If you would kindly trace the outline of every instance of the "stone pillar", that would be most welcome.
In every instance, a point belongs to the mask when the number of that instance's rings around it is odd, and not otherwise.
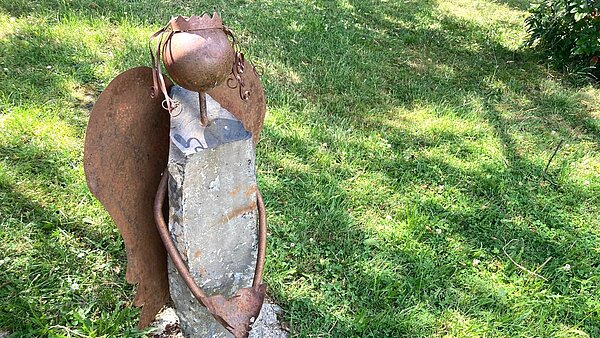
[[[257,253],[257,219],[255,157],[251,134],[244,129],[241,122],[207,95],[207,107],[210,123],[207,128],[200,126],[198,95],[175,85],[170,92],[177,105],[172,113],[170,137],[171,141],[169,161],[169,230],[194,279],[208,296],[219,294],[229,298],[239,289],[251,286],[254,273]],[[230,333],[217,322],[193,296],[169,260],[169,279],[171,296],[181,323],[182,331],[186,337],[233,337]]]

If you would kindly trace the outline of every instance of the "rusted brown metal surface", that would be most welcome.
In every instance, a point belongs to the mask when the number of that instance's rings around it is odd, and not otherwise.
[[[237,338],[244,338],[248,336],[251,329],[251,325],[258,317],[265,297],[267,286],[265,283],[258,286],[240,289],[232,298],[226,299],[220,295],[211,296],[205,300],[205,304],[210,313],[215,317],[215,319]]]
[[[127,267],[126,278],[129,283],[138,284],[134,305],[143,306],[139,327],[145,327],[153,320],[156,314],[169,298],[166,253],[154,223],[152,208],[156,190],[167,162],[169,143],[169,113],[162,108],[161,103],[164,98],[162,94],[150,99],[150,89],[153,85],[152,69],[147,67],[140,67],[126,71],[115,78],[100,96],[91,113],[86,133],[84,155],[84,168],[88,185],[91,191],[103,204],[118,227],[123,238],[127,256]],[[166,79],[166,85],[171,86],[170,80]]]
[[[155,87],[161,81],[160,62],[162,60],[167,71],[175,83],[189,90],[199,92],[200,120],[201,125],[205,126],[209,123],[207,115],[205,92],[210,89],[221,84],[232,70],[232,65],[237,64],[239,53],[234,51],[233,42],[228,41],[230,36],[234,39],[232,32],[224,27],[219,14],[215,12],[212,17],[207,14],[200,16],[185,17],[181,16],[172,19],[164,28],[153,34],[150,40],[160,37],[155,54],[151,52],[155,77]],[[163,85],[163,94],[167,97],[167,104],[169,111],[173,108]]]
[[[224,31],[222,21],[217,12],[211,18],[208,14],[186,18],[179,16],[170,22],[171,30],[164,44],[163,51],[163,59],[166,70],[175,83],[191,91],[204,92],[222,83],[227,77],[234,62],[234,51],[230,41]]]
[[[244,72],[240,74],[242,84],[232,78],[219,86],[208,91],[207,93],[242,122],[246,130],[252,132],[254,144],[257,143],[262,129],[266,111],[266,103],[264,89],[259,77],[252,64],[247,60],[242,60]],[[244,95],[240,95],[240,91],[247,92],[249,95],[245,100]]]
[[[232,31],[224,25],[218,13],[214,13],[212,17],[206,14],[187,18],[180,16],[171,20],[165,27],[153,34],[150,40],[160,38],[155,50],[150,49],[154,79],[153,95],[157,95],[160,90],[167,98],[166,103],[167,109],[172,110],[172,103],[165,87],[162,83],[163,76],[160,70],[160,61],[164,62],[165,67],[175,83],[189,90],[199,92],[201,125],[208,123],[203,94],[205,91],[225,108],[234,114],[253,135],[254,144],[258,142],[266,110],[266,104],[263,86],[253,64],[245,60],[244,54],[237,50],[235,37]]]
[[[195,298],[212,314],[214,318],[237,338],[247,337],[251,328],[251,324],[258,317],[265,297],[267,285],[262,283],[266,246],[266,233],[267,229],[265,209],[261,194],[257,191],[257,202],[259,214],[259,238],[257,259],[254,278],[252,287],[245,288],[238,290],[234,296],[228,299],[220,295],[208,297],[197,284],[188,269],[185,262],[172,239],[163,216],[163,203],[166,196],[169,173],[165,170],[157,191],[154,203],[154,215],[158,232],[175,267]]]

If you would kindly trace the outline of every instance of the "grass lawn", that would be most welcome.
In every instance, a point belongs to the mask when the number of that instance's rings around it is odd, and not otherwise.
[[[21,336],[81,337],[142,336],[135,328],[139,310],[131,306],[135,288],[125,283],[125,256],[122,242],[113,223],[86,187],[82,166],[84,132],[92,103],[113,77],[131,67],[149,64],[146,38],[176,14],[193,15],[216,7],[245,44],[246,51],[262,71],[268,98],[268,112],[258,152],[258,172],[270,223],[266,275],[270,296],[279,302],[295,337],[600,337],[600,88],[575,86],[540,63],[530,51],[522,49],[527,2],[518,0],[326,1],[257,0],[206,3],[180,0],[149,1],[85,0],[0,0],[0,329]],[[549,159],[561,141],[560,149],[545,171]]]

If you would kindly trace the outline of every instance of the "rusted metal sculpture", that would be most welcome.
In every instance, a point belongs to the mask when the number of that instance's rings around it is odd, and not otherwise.
[[[235,40],[230,30],[222,24],[221,18],[216,13],[212,16],[206,15],[188,18],[178,17],[171,20],[168,25],[153,35],[151,39],[160,38],[155,51],[151,51],[153,68],[139,67],[126,71],[113,80],[99,98],[91,113],[86,135],[84,165],[87,181],[91,191],[103,204],[117,225],[123,237],[128,261],[126,281],[139,284],[134,305],[143,306],[139,327],[146,327],[169,298],[166,266],[168,253],[194,295],[222,325],[237,337],[247,336],[253,320],[257,317],[264,299],[266,287],[262,282],[266,240],[266,218],[262,197],[257,193],[259,216],[259,248],[254,279],[252,287],[241,289],[230,300],[220,296],[207,297],[195,283],[168,233],[162,213],[168,175],[160,176],[167,164],[169,137],[169,116],[176,104],[168,95],[172,82],[161,73],[159,63],[163,61],[168,73],[178,85],[199,93],[200,107],[200,124],[209,124],[206,112],[205,92],[233,114],[252,135],[255,144],[258,140],[266,109],[264,90],[254,68],[235,47]]]

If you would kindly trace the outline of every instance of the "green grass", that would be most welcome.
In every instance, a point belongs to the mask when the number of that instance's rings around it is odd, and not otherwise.
[[[144,333],[135,330],[138,309],[131,306],[135,288],[124,283],[125,257],[121,240],[110,219],[86,188],[82,166],[83,137],[91,103],[114,76],[131,67],[150,64],[146,49],[147,38],[174,14],[197,14],[216,7],[245,44],[246,51],[262,71],[268,98],[268,115],[258,148],[259,181],[267,205],[270,227],[266,276],[271,296],[284,306],[284,317],[296,337],[599,337],[600,333],[600,89],[589,86],[576,86],[544,66],[522,46],[527,3],[519,0],[357,1],[237,1],[206,3],[174,0],[164,1],[68,0],[0,0],[0,305],[0,328],[19,336],[136,336]],[[560,140],[564,143],[543,177],[545,166]],[[544,278],[538,278],[517,267],[511,260]]]

